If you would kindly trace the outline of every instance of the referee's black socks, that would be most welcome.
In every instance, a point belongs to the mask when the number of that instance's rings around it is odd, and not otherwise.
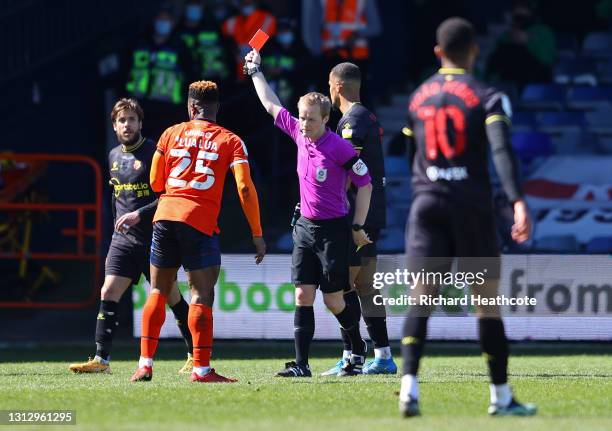
[[[420,360],[422,356],[427,334],[427,323],[428,317],[424,316],[409,316],[405,320],[403,331],[403,336],[401,342],[401,348],[403,360],[403,375],[411,375],[416,376],[419,368]]]
[[[361,306],[359,298],[357,293],[355,290],[351,290],[351,291],[344,293],[344,300],[347,308],[349,308],[355,317],[358,323],[361,318]],[[352,351],[352,344],[350,336],[346,330],[341,326],[340,330],[345,351]]]
[[[315,323],[313,306],[296,306],[294,317],[294,335],[295,341],[296,361],[298,364],[303,366],[308,364],[309,350],[315,330]]]
[[[341,312],[335,315],[340,325],[346,332],[350,340],[352,354],[360,356],[365,356],[366,348],[366,343],[361,337],[359,325],[359,320],[356,319],[354,314],[350,307],[346,306]]]
[[[188,326],[188,319],[189,307],[186,301],[181,295],[179,302],[174,305],[170,307],[175,317],[176,323],[179,329],[186,344],[189,354],[193,356],[193,343],[191,333]]]
[[[496,318],[479,318],[479,335],[481,348],[489,369],[491,381],[494,385],[498,385],[507,383],[507,371],[509,351],[508,345],[508,341],[505,335],[503,320]]]
[[[110,353],[115,330],[118,325],[117,316],[118,302],[102,300],[100,304],[99,312],[97,317],[95,337],[96,347],[96,356],[98,356],[104,360],[108,360]]]
[[[368,333],[374,345],[374,349],[389,347],[389,342],[386,321],[386,311],[384,305],[381,304],[377,305],[374,300],[375,295],[376,297],[380,293],[373,293],[361,298],[363,310],[362,309],[363,318],[367,328]]]

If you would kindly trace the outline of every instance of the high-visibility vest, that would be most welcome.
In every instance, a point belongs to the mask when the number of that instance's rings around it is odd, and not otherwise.
[[[185,32],[180,36],[191,51],[193,57],[197,64],[198,78],[219,79],[224,79],[230,74],[226,63],[223,42],[219,33],[215,31],[200,31],[196,33]]]
[[[335,52],[343,58],[348,59],[367,59],[369,55],[368,43],[366,37],[359,37],[353,40],[353,44],[349,47],[347,43],[349,39],[356,32],[365,29],[366,25],[364,12],[366,0],[321,0],[323,9],[322,49],[325,53]]]
[[[134,97],[142,99],[154,100],[176,104],[183,103],[183,97],[182,90],[184,78],[183,73],[180,69],[178,58],[178,54],[175,50],[166,48],[156,49],[141,48],[133,51],[133,64],[130,74],[130,80],[126,85],[127,91]]]
[[[250,16],[238,15],[234,16],[226,20],[223,24],[222,29],[223,33],[226,37],[230,37],[239,45],[247,44],[251,38],[256,32],[260,28],[269,35],[272,36],[276,33],[276,18],[271,14],[263,10],[256,10]]]

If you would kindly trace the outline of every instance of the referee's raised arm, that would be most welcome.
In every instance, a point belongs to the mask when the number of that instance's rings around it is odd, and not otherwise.
[[[245,57],[245,61],[244,72],[252,78],[257,94],[267,112],[275,119],[280,111],[283,107],[277,96],[267,82],[260,68],[261,62],[261,57],[258,51],[253,49]]]

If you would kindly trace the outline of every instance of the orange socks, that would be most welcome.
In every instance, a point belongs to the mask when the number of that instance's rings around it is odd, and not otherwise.
[[[212,308],[203,304],[190,304],[188,318],[189,329],[192,335],[193,341],[193,353],[194,367],[208,367],[210,364],[210,359],[212,351],[213,335],[213,323]]]
[[[153,358],[155,354],[158,345],[159,335],[165,319],[165,315],[166,297],[161,294],[155,293],[149,294],[149,296],[144,306],[142,320],[141,353],[141,357],[148,358]]]

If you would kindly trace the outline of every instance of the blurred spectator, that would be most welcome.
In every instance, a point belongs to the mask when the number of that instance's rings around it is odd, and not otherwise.
[[[194,79],[202,79],[211,80],[223,87],[225,92],[228,79],[233,72],[231,48],[221,33],[221,27],[212,14],[211,9],[205,8],[203,0],[190,0],[185,3],[184,18],[177,31],[179,36],[187,46],[191,53]]]
[[[131,54],[131,65],[129,71],[129,79],[126,85],[126,89],[129,95],[138,99],[141,103],[147,119],[145,130],[145,135],[150,138],[156,140],[166,128],[181,121],[186,116],[184,96],[187,92],[186,88],[192,77],[191,56],[186,46],[176,35],[174,31],[174,17],[167,8],[162,8],[154,18],[152,32],[140,42]]]
[[[368,39],[378,35],[382,31],[377,6],[374,0],[322,0],[320,1],[303,1],[302,6],[302,30],[304,43],[314,56],[325,55],[319,69],[325,72],[320,76],[318,86],[323,87],[327,86],[327,72],[339,62],[350,61],[358,65],[362,72],[362,76],[367,78],[370,53]]]
[[[496,46],[488,61],[487,68],[487,74],[490,79],[498,81],[509,81],[514,82],[522,86],[530,82],[545,82],[551,79],[552,69],[557,56],[554,32],[549,26],[538,22],[532,2],[520,0],[515,2],[512,11],[512,18],[511,27],[500,36]]]
[[[302,42],[296,33],[296,26],[294,21],[288,18],[278,19],[278,32],[270,41],[264,52],[262,60],[270,85],[279,97],[284,106],[296,107],[298,97],[306,92],[308,77],[306,71],[308,63],[308,54]]]
[[[237,47],[235,51],[236,69],[236,78],[240,81],[244,80],[242,69],[244,56],[251,50],[248,43],[257,30],[261,29],[271,36],[276,35],[276,18],[269,12],[260,8],[257,0],[241,0],[239,13],[225,20],[223,24],[222,29],[224,36],[232,39],[235,43]]]

